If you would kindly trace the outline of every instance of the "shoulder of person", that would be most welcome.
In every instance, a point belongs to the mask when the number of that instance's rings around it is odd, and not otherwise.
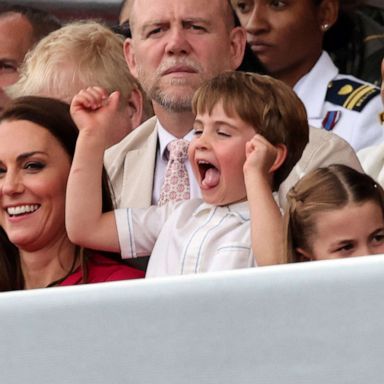
[[[380,88],[370,83],[364,82],[364,81],[349,75],[339,75],[327,85],[328,87],[325,100],[335,105],[337,105],[349,110],[357,112],[361,112],[374,100],[380,96]]]
[[[156,135],[156,122],[157,120],[155,116],[154,116],[149,119],[141,124],[140,126],[135,129],[119,142],[106,150],[105,155],[108,160],[110,156],[115,157],[117,153],[124,153],[128,150],[136,148],[142,145],[152,134]]]

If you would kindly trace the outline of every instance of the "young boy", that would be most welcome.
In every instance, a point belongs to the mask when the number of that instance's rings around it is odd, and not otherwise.
[[[118,94],[114,93],[109,96],[100,87],[82,91],[72,100],[71,113],[80,131],[68,184],[66,217],[68,234],[73,242],[89,248],[119,252],[126,258],[151,254],[146,276],[151,277],[233,269],[278,263],[282,260],[283,248],[282,218],[272,195],[299,159],[308,140],[308,126],[304,106],[287,85],[266,76],[237,72],[220,75],[201,86],[194,96],[193,107],[197,115],[194,125],[195,136],[189,147],[189,158],[201,189],[202,199],[195,199],[141,209],[124,209],[106,213],[101,211],[101,171],[108,128],[113,123],[114,113],[118,106]]]

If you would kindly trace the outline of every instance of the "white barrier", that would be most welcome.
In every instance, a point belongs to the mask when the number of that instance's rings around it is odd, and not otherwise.
[[[129,383],[140,384],[212,384],[284,383],[289,384],[343,384],[382,383],[384,379],[384,258],[375,256],[348,260],[319,262],[183,277],[111,283],[0,294],[0,384],[85,384]]]

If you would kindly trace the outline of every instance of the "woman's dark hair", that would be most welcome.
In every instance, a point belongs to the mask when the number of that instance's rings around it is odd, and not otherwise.
[[[48,130],[58,141],[62,146],[72,161],[74,154],[78,134],[78,130],[70,115],[69,109],[69,105],[59,100],[44,97],[30,96],[15,99],[9,103],[0,115],[0,123],[4,121],[12,121],[25,120],[36,124]],[[16,246],[10,242],[4,230],[0,226],[0,291],[24,289],[24,281],[21,270],[19,256],[19,252]],[[106,172],[103,170],[102,188],[103,204],[103,212],[113,210],[113,203]],[[80,257],[83,270],[83,283],[87,280],[87,272],[86,263],[88,251],[79,249],[76,257]]]

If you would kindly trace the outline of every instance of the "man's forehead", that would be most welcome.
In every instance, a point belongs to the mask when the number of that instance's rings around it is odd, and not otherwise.
[[[209,0],[208,2],[205,0],[134,0],[132,4],[130,19],[131,25],[136,23],[140,25],[150,22],[153,20],[162,20],[164,21],[173,19],[194,18],[217,18],[221,16],[224,18],[228,9],[229,4],[227,0]]]

